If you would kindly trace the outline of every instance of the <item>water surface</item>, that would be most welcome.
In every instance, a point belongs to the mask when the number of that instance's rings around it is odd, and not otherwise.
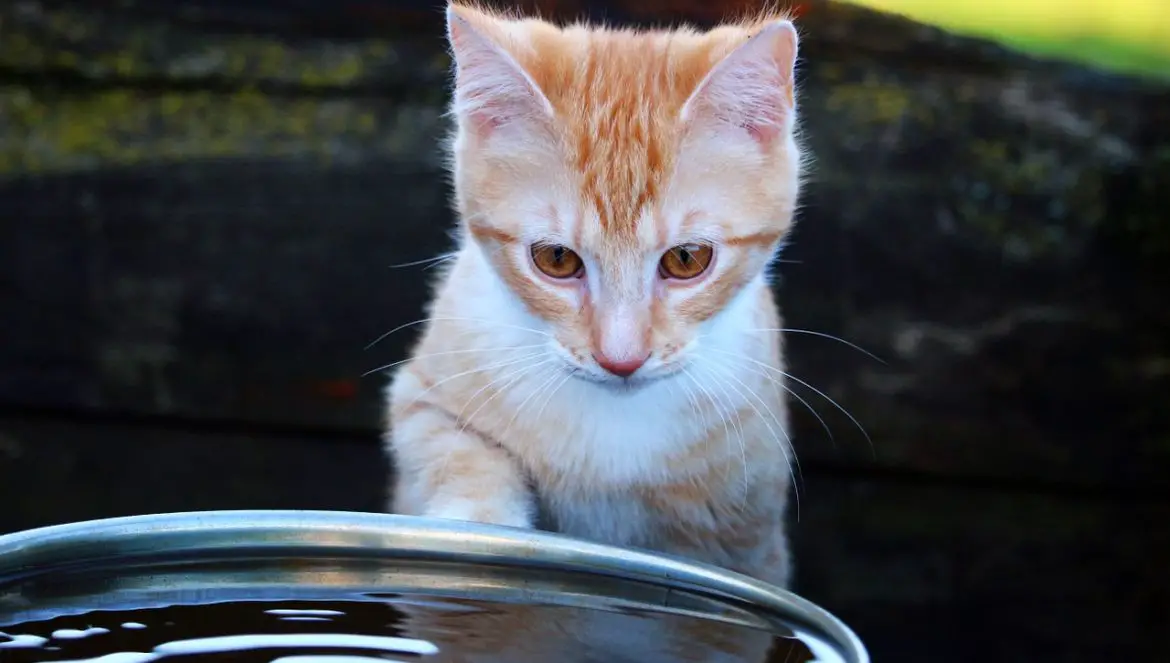
[[[613,607],[603,610],[542,604],[500,603],[435,596],[394,594],[337,600],[266,601],[240,600],[128,610],[102,610],[0,626],[0,659],[7,663],[230,663],[384,663],[388,661],[462,661],[481,663],[573,662],[646,663],[694,661],[798,663],[841,660],[827,644],[797,633],[787,638],[752,628],[694,616]]]

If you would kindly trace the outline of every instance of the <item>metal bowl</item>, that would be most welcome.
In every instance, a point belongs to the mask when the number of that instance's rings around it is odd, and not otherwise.
[[[0,537],[0,631],[12,625],[112,609],[141,609],[232,601],[329,599],[343,593],[444,596],[517,605],[554,606],[615,611],[620,615],[639,611],[679,615],[760,630],[817,644],[817,660],[868,663],[869,658],[858,636],[830,613],[790,592],[721,569],[673,557],[607,546],[549,533],[460,522],[381,514],[311,511],[212,511],[127,517],[55,526]]]

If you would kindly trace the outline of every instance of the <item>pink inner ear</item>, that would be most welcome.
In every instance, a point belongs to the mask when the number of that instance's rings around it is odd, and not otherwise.
[[[790,132],[794,112],[793,73],[797,50],[797,37],[794,27],[786,20],[769,25],[721,61],[701,83],[683,108],[683,119],[716,133],[730,126],[744,131],[765,148]]]
[[[471,130],[481,137],[486,138],[494,133],[499,128],[524,115],[524,109],[522,105],[510,102],[505,99],[499,99],[486,94],[475,96],[471,94],[465,96],[467,107],[463,113]]]
[[[551,114],[551,107],[534,83],[512,57],[464,19],[448,9],[448,32],[456,67],[454,104],[453,112],[466,122],[466,127],[483,139],[506,125],[532,120],[538,121]]]

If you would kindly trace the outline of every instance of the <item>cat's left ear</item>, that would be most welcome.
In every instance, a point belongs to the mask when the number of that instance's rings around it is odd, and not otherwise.
[[[779,20],[768,24],[719,62],[700,83],[681,110],[681,120],[692,130],[721,134],[730,131],[744,132],[765,148],[769,148],[792,131],[795,115],[794,77],[798,45],[797,33],[791,21]]]

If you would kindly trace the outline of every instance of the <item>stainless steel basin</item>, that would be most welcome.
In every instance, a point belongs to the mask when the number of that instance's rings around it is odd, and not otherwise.
[[[754,654],[724,652],[758,636],[781,642],[798,642],[806,660],[868,663],[868,654],[854,633],[831,614],[799,596],[730,572],[676,558],[607,546],[542,532],[383,514],[306,511],[217,511],[138,516],[54,526],[0,537],[0,634],[0,654],[6,646],[30,659],[29,642],[47,643],[51,635],[29,636],[30,626],[89,615],[90,623],[98,616],[181,606],[212,606],[238,601],[390,601],[411,616],[398,630],[413,628],[443,653],[464,647],[459,630],[481,629],[474,640],[482,648],[489,634],[503,661],[580,660],[750,660]],[[474,609],[439,629],[431,621],[428,600],[447,600],[506,607],[489,611],[491,622],[476,622]],[[712,629],[728,629],[732,636],[712,639]],[[137,661],[162,657],[146,652]],[[46,653],[42,660],[60,660]]]

